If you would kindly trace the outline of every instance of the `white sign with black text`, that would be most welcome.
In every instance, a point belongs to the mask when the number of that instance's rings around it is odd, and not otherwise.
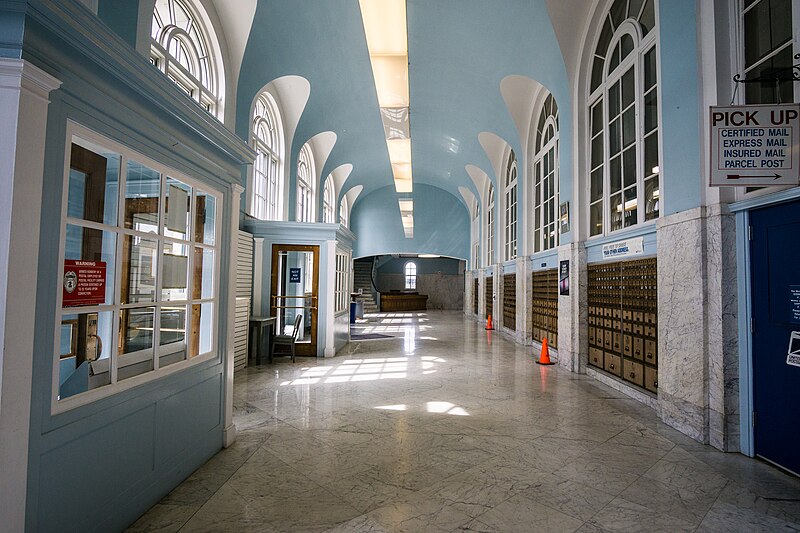
[[[607,259],[619,257],[623,257],[633,255],[642,254],[644,250],[643,243],[643,237],[635,238],[603,245],[602,249],[603,259]]]
[[[710,107],[711,136],[710,186],[762,186],[797,185],[800,181],[800,104],[784,104],[780,105],[756,105],[717,107]]]

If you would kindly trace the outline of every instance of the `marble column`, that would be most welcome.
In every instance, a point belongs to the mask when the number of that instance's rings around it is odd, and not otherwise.
[[[518,257],[515,261],[516,283],[516,332],[515,339],[517,343],[525,345],[527,337],[526,325],[528,314],[528,303],[530,300],[526,299],[527,289],[527,285],[530,283],[526,271],[527,262],[525,257]]]
[[[525,257],[519,268],[518,281],[522,279],[522,286],[517,289],[521,292],[523,315],[522,331],[523,331],[522,343],[529,346],[533,345],[532,332],[532,317],[533,285],[532,281],[533,261],[531,257]],[[520,301],[518,298],[518,306]]]
[[[559,365],[573,372],[584,373],[586,368],[588,359],[588,321],[587,276],[587,256],[586,249],[583,243],[571,243],[559,247],[558,252],[559,263],[565,260],[569,260],[569,279],[570,295],[559,295],[558,308],[558,361]]]

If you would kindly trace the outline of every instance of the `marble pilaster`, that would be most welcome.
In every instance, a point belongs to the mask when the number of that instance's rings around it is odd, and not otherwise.
[[[581,243],[572,243],[559,247],[558,254],[559,263],[565,260],[570,260],[570,271],[569,276],[570,294],[566,296],[559,296],[558,329],[558,342],[559,364],[569,371],[582,373],[586,371],[588,356],[588,330],[587,285],[587,256],[585,246]]]

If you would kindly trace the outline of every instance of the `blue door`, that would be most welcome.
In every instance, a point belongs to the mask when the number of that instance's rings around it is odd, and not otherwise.
[[[800,352],[793,358],[789,353],[800,349],[800,202],[796,202],[751,211],[752,240],[751,245],[751,280],[754,327],[753,340],[754,435],[755,452],[758,456],[800,475],[800,365]]]

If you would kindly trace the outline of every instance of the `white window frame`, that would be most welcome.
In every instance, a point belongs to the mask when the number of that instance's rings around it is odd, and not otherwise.
[[[332,176],[330,176],[326,179],[323,191],[323,223],[335,223],[335,185]]]
[[[152,64],[167,76],[185,93],[207,111],[221,121],[223,117],[224,91],[223,67],[217,40],[207,16],[199,2],[188,0],[166,0],[169,20],[165,21],[156,4],[152,20],[150,60]],[[190,19],[185,27],[175,26],[174,13],[176,4],[189,15]],[[191,64],[191,70],[181,63],[179,58],[169,51],[175,46],[179,46],[181,51],[187,55],[187,59]]]
[[[558,106],[552,94],[548,94],[537,114],[532,117],[532,131],[536,132],[532,161],[533,165],[532,177],[533,185],[531,189],[533,197],[532,207],[533,237],[533,253],[545,251],[559,246],[558,216],[559,202],[559,135]],[[551,190],[546,187],[547,179],[552,177],[553,186]],[[553,237],[552,241],[546,237],[548,231],[552,231]],[[552,137],[546,139],[552,130]]]
[[[222,193],[207,184],[166,166],[125,146],[68,119],[66,130],[60,234],[58,263],[53,272],[57,279],[62,280],[66,243],[67,225],[100,230],[115,234],[114,300],[109,304],[63,308],[61,285],[56,293],[55,320],[56,329],[53,341],[53,362],[51,400],[51,413],[57,414],[83,406],[210,360],[219,358],[218,339],[220,306],[219,295],[220,282],[221,228],[224,218]],[[189,297],[184,301],[166,301],[157,296],[153,302],[121,304],[122,258],[121,237],[127,235],[156,240],[161,250],[164,244],[175,243],[191,247],[187,263]],[[58,330],[63,315],[68,315],[111,312],[113,322],[111,343],[112,355],[107,359],[111,383],[59,400],[59,385],[61,336]],[[70,162],[72,145],[82,142],[103,147],[120,155],[120,168],[118,188],[117,226],[67,217],[71,166]],[[159,367],[160,356],[170,352],[159,344],[160,308],[172,305],[186,305],[188,310],[192,305],[212,303],[212,328],[208,351],[172,364],[164,368]],[[121,310],[154,306],[155,312],[153,336],[154,342],[150,357],[153,361],[153,369],[117,382],[119,326]],[[143,232],[123,227],[127,160],[133,160],[161,174],[161,189],[159,205],[159,233]],[[186,240],[168,237],[165,227],[166,176],[180,181],[192,187],[190,219]],[[194,247],[214,252],[213,297],[194,299],[191,294],[194,268]],[[193,234],[195,220],[196,192],[198,188],[205,194],[215,199],[215,212],[214,245],[195,242]],[[162,268],[156,270],[156,293],[161,294]],[[136,357],[137,351],[123,355]],[[187,331],[189,327],[189,313],[187,312]]]
[[[792,39],[788,42],[781,45],[759,60],[749,68],[745,69],[745,46],[744,15],[765,0],[758,0],[745,10],[743,0],[731,0],[730,21],[732,40],[735,44],[731,62],[733,72],[740,74],[742,79],[747,79],[747,74],[788,47],[792,48],[791,53],[792,57],[800,52],[800,6],[792,6]],[[740,201],[774,193],[794,187],[790,186],[766,187],[737,187],[735,193],[736,200]],[[755,104],[763,102],[748,102],[746,96],[746,85],[742,84],[738,88],[735,97],[736,104]],[[800,102],[800,82],[796,81],[793,88],[793,102]]]
[[[657,180],[657,187],[654,192],[655,204],[660,204],[663,196],[663,175],[660,171],[662,158],[660,113],[661,107],[660,89],[659,46],[656,0],[651,0],[655,10],[655,25],[644,37],[638,21],[640,14],[633,14],[616,27],[609,41],[607,50],[598,50],[602,30],[598,32],[593,49],[593,57],[605,57],[602,81],[594,91],[587,87],[587,121],[587,191],[587,239],[599,238],[635,227],[654,223],[663,213],[659,208],[656,217],[646,220],[647,204],[645,183],[653,179]],[[622,92],[622,77],[632,69],[634,97],[632,104],[619,109],[620,137],[622,133],[623,112],[632,109],[634,117],[634,142],[627,148],[634,150],[635,183],[626,187],[622,176],[620,192],[611,193],[611,170],[609,104],[610,100],[610,89],[618,82]],[[645,118],[644,62],[646,54],[652,50],[654,54],[656,78],[654,86],[647,92],[656,91],[656,126],[647,136],[655,135],[658,153],[657,164],[645,174],[644,164],[645,138],[644,130]],[[609,72],[610,58],[615,48],[626,34],[633,39],[633,50]],[[611,198],[618,194],[621,198],[622,221],[620,226],[612,230]],[[601,198],[593,202],[591,196],[591,175],[597,171],[601,172],[603,188]],[[592,141],[602,134],[603,157],[600,165],[592,167]],[[598,134],[592,135],[592,109],[599,104],[602,108],[602,128]],[[602,229],[593,234],[591,208],[599,204],[602,212]],[[636,208],[636,220],[625,226],[625,212],[629,203]],[[619,157],[621,169],[623,166],[625,147],[621,145],[620,150],[614,157]],[[635,196],[626,202],[625,189],[635,189]],[[588,78],[591,82],[594,65],[590,62]],[[605,22],[611,8],[610,2],[602,18]],[[646,4],[644,1],[640,7],[642,13]]]
[[[337,249],[336,256],[336,271],[335,294],[335,314],[339,314],[349,310],[349,295],[351,291],[349,286],[350,276],[350,268],[352,252]]]
[[[471,229],[471,260],[472,268],[475,269],[479,268],[480,264],[480,212],[478,199],[475,197],[472,208]]]
[[[339,221],[340,225],[344,226],[344,227],[349,229],[349,207],[347,197],[343,195],[340,205],[339,217]]]
[[[314,208],[315,202],[315,173],[313,153],[309,144],[305,143],[301,149],[298,156],[297,169],[297,213],[296,220],[299,222],[306,222],[313,223],[315,220]]]
[[[504,183],[505,212],[504,223],[505,234],[504,245],[504,260],[509,261],[517,258],[517,235],[518,213],[518,164],[515,152],[511,149],[508,156],[507,161]]]
[[[486,266],[492,265],[494,261],[494,250],[495,202],[494,187],[490,182],[487,196],[486,219],[487,234],[486,232],[486,241],[487,245],[486,250]]]
[[[283,202],[285,186],[283,176],[283,132],[277,105],[273,97],[265,91],[258,95],[254,102],[251,124],[251,144],[257,153],[251,176],[249,200],[250,204],[249,214],[258,220],[283,220]]]
[[[418,269],[416,263],[413,261],[409,261],[405,263],[403,271],[404,271],[404,290],[417,290],[417,271]]]

